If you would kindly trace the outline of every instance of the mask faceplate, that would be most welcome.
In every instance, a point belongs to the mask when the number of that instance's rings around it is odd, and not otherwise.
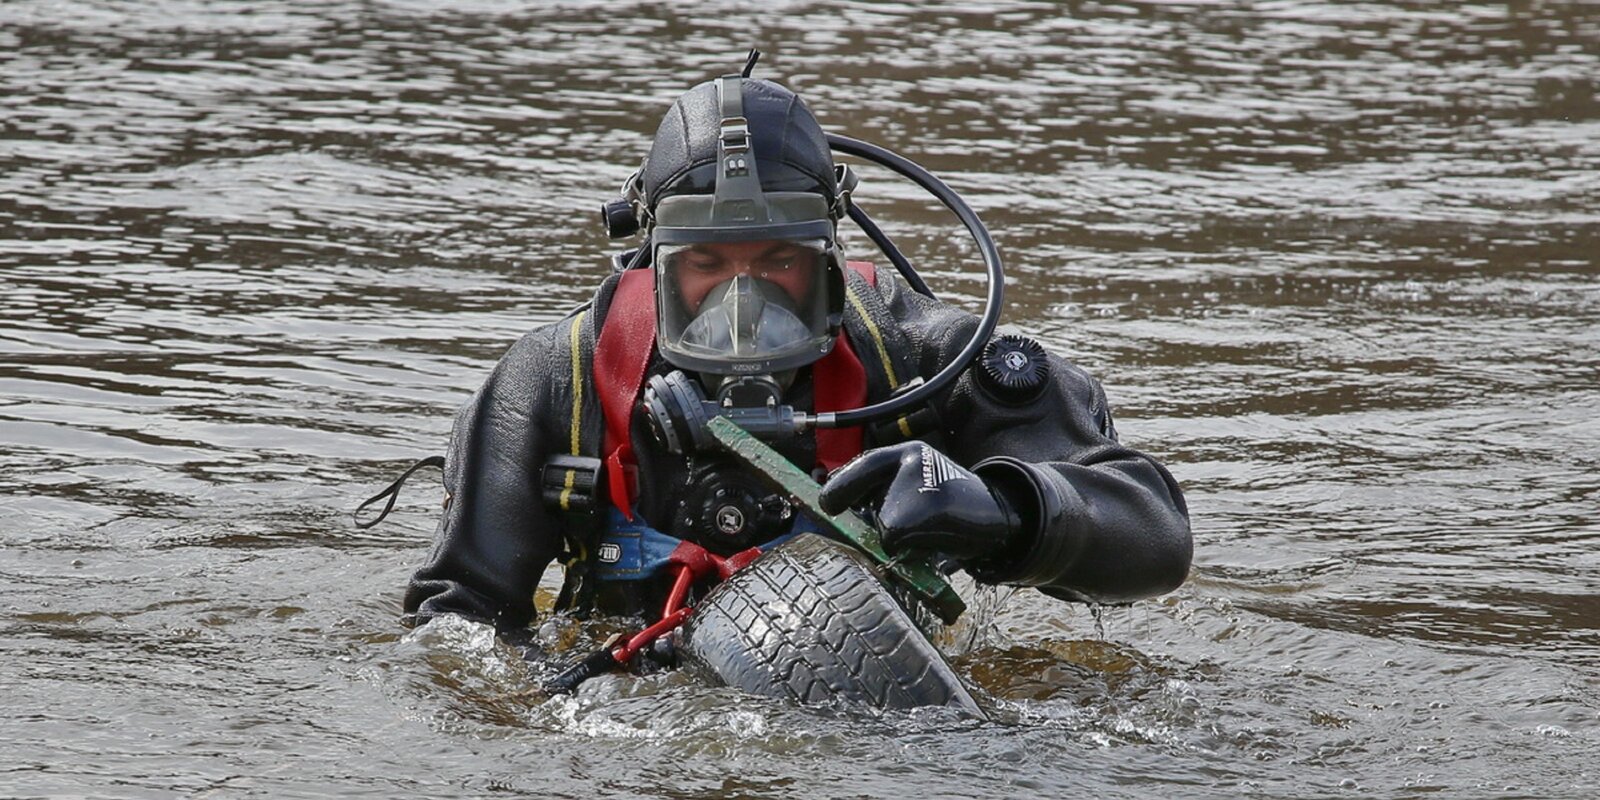
[[[668,362],[689,370],[717,374],[770,373],[798,367],[822,357],[832,345],[833,332],[828,289],[830,271],[837,268],[830,248],[821,240],[762,240],[659,247],[656,258],[659,345]]]

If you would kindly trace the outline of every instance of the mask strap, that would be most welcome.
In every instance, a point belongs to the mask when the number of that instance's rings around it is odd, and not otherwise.
[[[712,211],[712,224],[739,223],[766,223],[770,221],[770,212],[761,187],[747,121],[743,114],[742,93],[743,79],[738,73],[718,78],[717,85],[721,117],[718,140],[718,172]]]

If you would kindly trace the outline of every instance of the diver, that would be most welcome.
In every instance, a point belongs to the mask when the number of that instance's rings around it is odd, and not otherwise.
[[[450,613],[491,624],[506,636],[535,620],[535,589],[548,565],[559,558],[567,570],[556,611],[650,615],[670,588],[650,564],[664,557],[659,547],[622,548],[607,537],[620,525],[640,525],[723,557],[750,551],[808,528],[808,515],[744,470],[697,445],[706,416],[728,415],[824,483],[821,500],[829,514],[854,507],[876,522],[888,551],[930,550],[984,582],[1029,586],[1062,600],[1120,604],[1168,592],[1185,581],[1193,544],[1181,489],[1160,463],[1119,443],[1106,397],[1095,378],[1024,336],[991,336],[998,307],[983,319],[935,300],[913,271],[846,260],[837,227],[852,211],[857,178],[833,160],[828,137],[800,97],[776,83],[746,71],[699,84],[678,98],[665,114],[641,167],[602,214],[614,238],[639,235],[640,246],[613,257],[613,268],[585,307],[516,341],[456,417],[444,466],[447,495],[432,551],[411,581],[403,603],[409,625]],[[864,407],[893,409],[872,420],[854,412]],[[863,228],[882,247],[886,238],[868,222]]]

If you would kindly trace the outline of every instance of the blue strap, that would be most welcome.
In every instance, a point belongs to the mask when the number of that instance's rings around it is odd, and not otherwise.
[[[653,577],[668,565],[671,554],[683,540],[652,528],[637,515],[630,521],[614,506],[609,509],[608,524],[596,553],[596,574],[601,580],[620,581],[636,581]],[[764,552],[802,533],[822,533],[822,529],[805,514],[797,514],[789,532],[758,546]]]
[[[643,580],[656,574],[668,564],[668,558],[682,540],[649,527],[637,514],[633,520],[628,519],[614,506],[609,509],[608,527],[602,536],[596,555],[598,577],[603,580]]]

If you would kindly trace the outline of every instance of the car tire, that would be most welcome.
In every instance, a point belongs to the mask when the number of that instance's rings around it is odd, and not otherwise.
[[[724,684],[757,694],[810,703],[845,702],[889,709],[936,705],[955,707],[975,716],[983,715],[971,692],[877,575],[867,558],[851,547],[813,534],[805,534],[775,547],[710,591],[698,604],[678,637],[677,650],[685,666]]]

